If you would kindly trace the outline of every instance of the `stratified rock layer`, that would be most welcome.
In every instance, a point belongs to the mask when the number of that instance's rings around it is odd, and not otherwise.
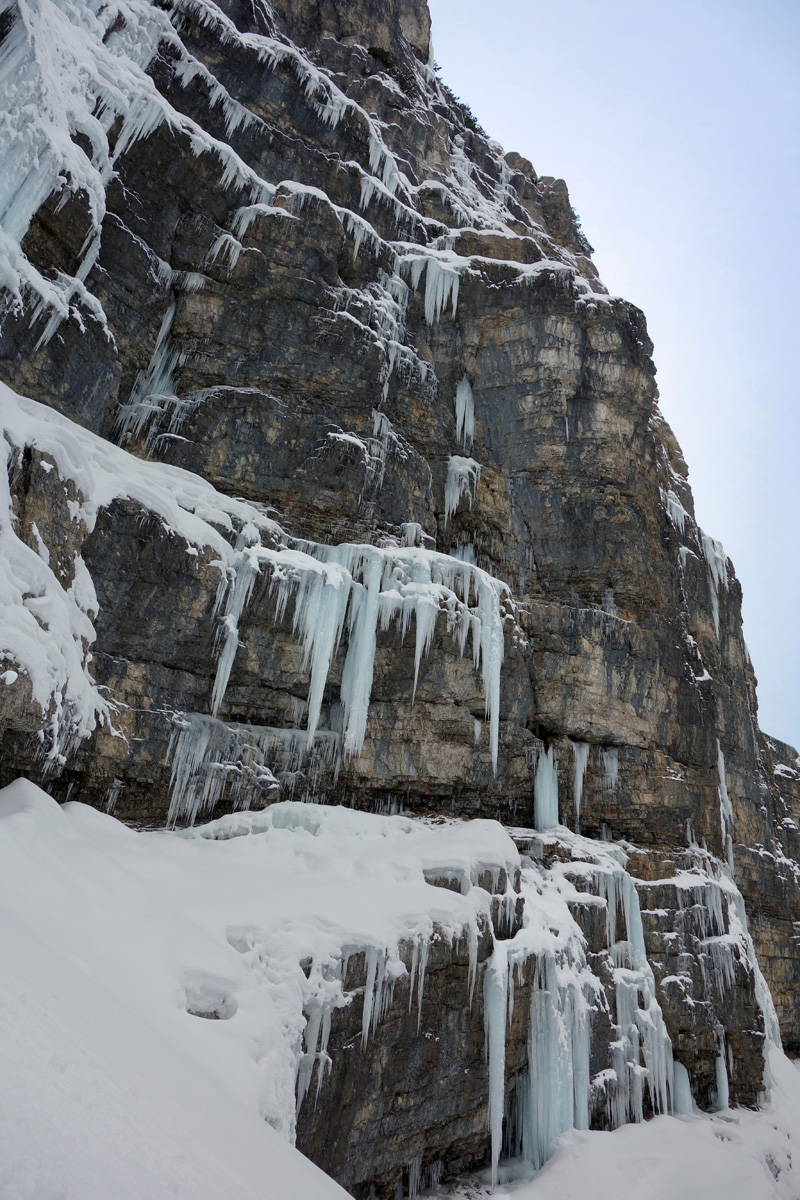
[[[455,642],[443,611],[421,660],[397,623],[378,628],[365,739],[353,754],[341,749],[345,631],[326,678],[315,747],[305,752],[309,670],[298,635],[298,594],[281,599],[280,568],[263,559],[235,629],[238,648],[214,718],[212,702],[221,643],[221,559],[121,492],[82,526],[70,516],[82,487],[41,447],[12,453],[8,463],[17,535],[71,586],[79,553],[95,587],[90,671],[112,715],[76,746],[67,713],[36,700],[23,671],[3,691],[2,783],[23,772],[138,824],[159,824],[182,812],[175,769],[183,735],[204,735],[217,757],[195,755],[187,779],[199,791],[214,771],[220,808],[293,796],[377,810],[490,817],[533,828],[537,773],[556,770],[560,822],[588,837],[622,839],[636,847],[645,939],[676,1056],[689,1069],[696,1100],[711,1104],[721,1029],[726,1033],[733,1095],[754,1104],[759,1089],[762,1028],[752,969],[743,964],[724,997],[707,997],[700,929],[684,914],[673,877],[700,852],[731,871],[745,898],[750,931],[776,1005],[785,1047],[800,1052],[797,753],[758,732],[754,675],[741,634],[741,590],[723,550],[696,526],[684,459],[660,413],[644,316],[601,285],[563,186],[491,141],[428,66],[430,21],[422,0],[348,4],[179,3],[162,6],[171,23],[147,65],[162,111],[118,156],[98,215],[73,177],[38,208],[21,243],[29,270],[3,309],[0,373],[7,384],[137,455],[186,469],[265,516],[258,530],[244,517],[219,524],[234,556],[254,544],[310,552],[345,543],[429,548],[475,564],[498,580],[504,644],[496,752],[487,713],[487,682]],[[354,1189],[393,1188],[399,1164],[426,1158],[408,1122],[385,1161],[371,1158],[358,1178],[322,1135],[341,1105],[364,1134],[363,1154],[388,1127],[355,1108],[394,1087],[389,1126],[403,1110],[408,1079],[425,1075],[432,1053],[399,1018],[384,1029],[360,1099],[337,1072],[300,1131],[305,1149]],[[463,1094],[438,1150],[453,1169],[479,1161],[487,1148],[485,1078]],[[77,274],[94,232],[96,253],[57,323],[35,292]],[[465,965],[454,952],[429,993],[446,1025]],[[464,1012],[447,1053],[478,1064],[483,1017]],[[401,1040],[408,1074],[390,1079],[381,1065]],[[332,1044],[345,1047],[359,1014],[344,1008]],[[611,953],[592,933],[590,909],[580,922],[593,955]],[[421,1138],[429,1137],[424,1098],[415,1109]],[[107,141],[126,135],[121,113]],[[109,18],[106,41],[125,36]]]

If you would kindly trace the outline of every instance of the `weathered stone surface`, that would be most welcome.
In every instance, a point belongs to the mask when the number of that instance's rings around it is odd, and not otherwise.
[[[754,675],[741,633],[741,592],[731,565],[696,525],[683,456],[660,412],[644,315],[604,292],[561,181],[538,176],[527,159],[499,151],[428,69],[429,16],[423,0],[253,4],[226,0],[227,34],[188,5],[168,9],[185,49],[211,74],[188,76],[165,49],[149,70],[168,103],[229,147],[272,190],[252,209],[252,187],[226,174],[220,157],[166,122],[127,149],[109,186],[98,261],[85,282],[103,306],[111,337],[78,301],[47,344],[34,297],[1,311],[0,376],[12,386],[140,455],[184,468],[273,512],[290,538],[330,544],[402,540],[409,522],[427,546],[467,555],[508,584],[497,772],[493,768],[483,686],[469,655],[461,657],[440,617],[414,693],[414,645],[393,626],[378,633],[367,735],[360,754],[345,759],[337,748],[345,638],[330,669],[321,712],[322,741],[308,757],[284,733],[303,725],[310,676],[294,628],[294,600],[278,613],[275,579],[264,566],[239,625],[240,645],[218,718],[231,730],[261,731],[280,789],[254,785],[245,799],[256,807],[284,794],[384,811],[493,817],[520,828],[533,826],[534,778],[542,751],[555,750],[561,822],[577,827],[573,745],[589,744],[579,817],[583,835],[627,840],[642,902],[646,942],[676,1057],[688,1068],[698,1104],[714,1103],[714,1063],[724,1031],[733,1100],[752,1105],[760,1088],[763,1027],[751,972],[740,961],[725,992],[708,985],[701,912],[688,911],[672,878],[698,845],[732,866],[788,1050],[800,1053],[800,767],[795,751],[759,733]],[[163,824],[169,808],[175,738],[187,713],[208,717],[216,668],[220,567],[131,500],[103,507],[91,532],[69,517],[75,486],[37,452],[9,464],[18,535],[68,582],[80,553],[98,594],[91,670],[114,704],[113,723],[71,751],[44,782],[59,799],[77,795],[136,824]],[[419,1038],[403,980],[367,1054],[355,1049],[361,1000],[337,1012],[331,1039],[333,1070],[314,1111],[304,1106],[299,1144],[357,1194],[393,1195],[401,1172],[442,1163],[452,1172],[485,1160],[488,1145],[482,1004],[464,1005],[466,958],[443,943],[432,954]],[[75,272],[88,227],[84,196],[51,196],[32,222],[23,249],[42,273]],[[23,772],[40,779],[42,713],[23,684],[0,694],[2,784]],[[426,275],[413,282],[413,254],[437,261],[460,255],[458,300],[426,314]],[[474,498],[446,518],[445,491],[449,456],[471,454],[482,467]],[[601,908],[589,897],[574,908],[597,974],[613,987]],[[304,72],[320,65],[353,103],[335,121]],[[466,377],[474,394],[475,434],[471,448],[456,433],[455,395]],[[593,1073],[607,1066],[614,1000],[593,1016]],[[508,1096],[526,1056],[522,1001],[509,1038]],[[210,79],[242,106],[247,119],[229,124]],[[278,37],[271,59],[235,32]],[[392,158],[395,194],[379,178]],[[599,1093],[591,1120],[607,1120]],[[375,159],[376,129],[389,154]],[[733,815],[720,817],[724,790]]]

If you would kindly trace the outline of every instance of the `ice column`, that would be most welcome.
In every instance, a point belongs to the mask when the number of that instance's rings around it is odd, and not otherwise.
[[[558,807],[558,778],[554,747],[551,746],[546,752],[540,753],[534,783],[534,827],[538,832],[553,828],[558,825],[559,816]]]
[[[589,743],[577,741],[572,743],[574,772],[573,777],[575,810],[576,814],[576,832],[580,833],[580,816],[583,788],[589,753]]]
[[[455,401],[456,435],[468,451],[472,447],[475,426],[474,401],[471,385],[468,376],[464,375],[457,387]]]
[[[528,1053],[530,1076],[528,1092],[528,1109],[523,1118],[523,1153],[537,1171],[551,1155],[561,1134],[569,1128],[587,1129],[589,1122],[589,1031],[585,998],[576,977],[560,987],[555,956],[549,952],[538,959],[531,999],[531,1015]]]
[[[491,958],[487,963],[484,978],[484,1005],[486,1032],[486,1049],[489,1066],[489,1122],[491,1141],[492,1186],[497,1186],[499,1157],[502,1146],[502,1134],[505,1103],[505,1048],[508,1001],[508,958],[503,948],[496,948]]]
[[[719,785],[718,790],[720,805],[720,814],[723,850],[726,856],[731,876],[733,871],[733,845],[730,831],[733,823],[733,811],[727,787],[726,770],[724,756],[719,739],[717,739],[717,761]]]
[[[618,781],[618,750],[615,746],[602,749],[602,753],[604,768],[604,785],[607,791],[614,792],[616,789]]]

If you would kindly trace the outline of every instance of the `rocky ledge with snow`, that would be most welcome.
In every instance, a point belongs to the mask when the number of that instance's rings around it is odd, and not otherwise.
[[[0,783],[26,775],[55,799],[25,792],[26,817],[0,823],[0,845],[28,820],[43,828],[49,862],[87,855],[86,879],[109,874],[97,845],[127,846],[146,876],[184,854],[229,897],[217,913],[194,875],[178,907],[210,922],[193,962],[163,952],[163,1021],[193,1028],[192,1051],[250,1106],[357,1196],[409,1194],[486,1165],[497,1183],[508,1160],[540,1169],[565,1130],[611,1129],[650,1115],[763,1104],[769,1044],[800,1050],[798,754],[758,730],[754,673],[742,637],[739,584],[721,546],[697,527],[682,454],[659,412],[644,316],[601,284],[563,186],[491,140],[436,76],[424,0],[352,4],[191,0],[0,0],[0,416],[8,463],[0,504]],[[793,1187],[779,1154],[757,1158],[777,1187]],[[87,970],[114,977],[119,967],[86,943]],[[249,901],[248,870],[286,880]],[[154,833],[130,833],[86,804]]]

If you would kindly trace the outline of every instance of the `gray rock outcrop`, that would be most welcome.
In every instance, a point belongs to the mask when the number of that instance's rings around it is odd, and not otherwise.
[[[682,453],[660,412],[644,315],[601,284],[563,185],[490,140],[429,64],[430,22],[425,0],[335,3],[164,0],[145,77],[152,84],[151,117],[132,133],[130,112],[119,111],[105,133],[112,160],[102,213],[74,173],[54,185],[22,236],[18,285],[5,291],[0,321],[0,378],[12,388],[136,457],[189,473],[213,487],[225,517],[191,511],[210,530],[204,543],[123,486],[95,504],[87,479],[36,438],[11,445],[9,476],[16,537],[47,563],[67,594],[85,570],[95,593],[81,607],[95,634],[76,643],[99,698],[93,718],[80,727],[63,689],[44,702],[9,644],[0,665],[16,677],[0,690],[2,784],[26,772],[60,798],[75,797],[147,826],[290,796],[384,812],[490,817],[532,832],[548,771],[561,823],[585,837],[623,842],[641,902],[644,939],[675,1056],[688,1070],[697,1103],[717,1102],[716,1058],[727,1053],[732,1101],[757,1102],[765,1028],[754,965],[737,957],[722,993],[709,984],[710,940],[733,936],[728,909],[716,927],[703,897],[686,901],[678,876],[696,870],[699,890],[728,872],[742,893],[752,942],[775,1002],[785,1048],[800,1053],[799,879],[800,764],[795,751],[758,730],[755,677],[742,636],[740,584],[721,547],[697,527]],[[332,1069],[315,1110],[301,1109],[299,1145],[358,1195],[393,1195],[401,1172],[471,1167],[488,1154],[482,1009],[464,1007],[464,948],[441,947],[429,965],[430,1039],[420,1041],[402,987],[356,1072],[345,1067],[360,1002],[338,1011],[331,1038]],[[314,700],[301,628],[308,613],[313,561],[336,564],[352,603]],[[378,580],[363,737],[354,715],[356,616],[374,562]],[[440,595],[427,646],[415,643],[423,613],[412,594],[419,549],[452,557],[432,568]],[[597,975],[612,993],[613,947],[590,900],[576,915]],[[595,1016],[592,1073],[606,1069],[614,1006]],[[527,1056],[523,1018],[509,1033],[507,1092]],[[525,852],[546,864],[568,852],[529,833]],[[127,36],[123,11],[104,36],[111,49]],[[75,132],[76,153],[101,155]],[[312,746],[306,730],[310,708],[319,718]],[[25,38],[20,23],[10,23],[5,40]],[[495,697],[490,670],[503,658]],[[610,1119],[599,1099],[593,1122]]]

